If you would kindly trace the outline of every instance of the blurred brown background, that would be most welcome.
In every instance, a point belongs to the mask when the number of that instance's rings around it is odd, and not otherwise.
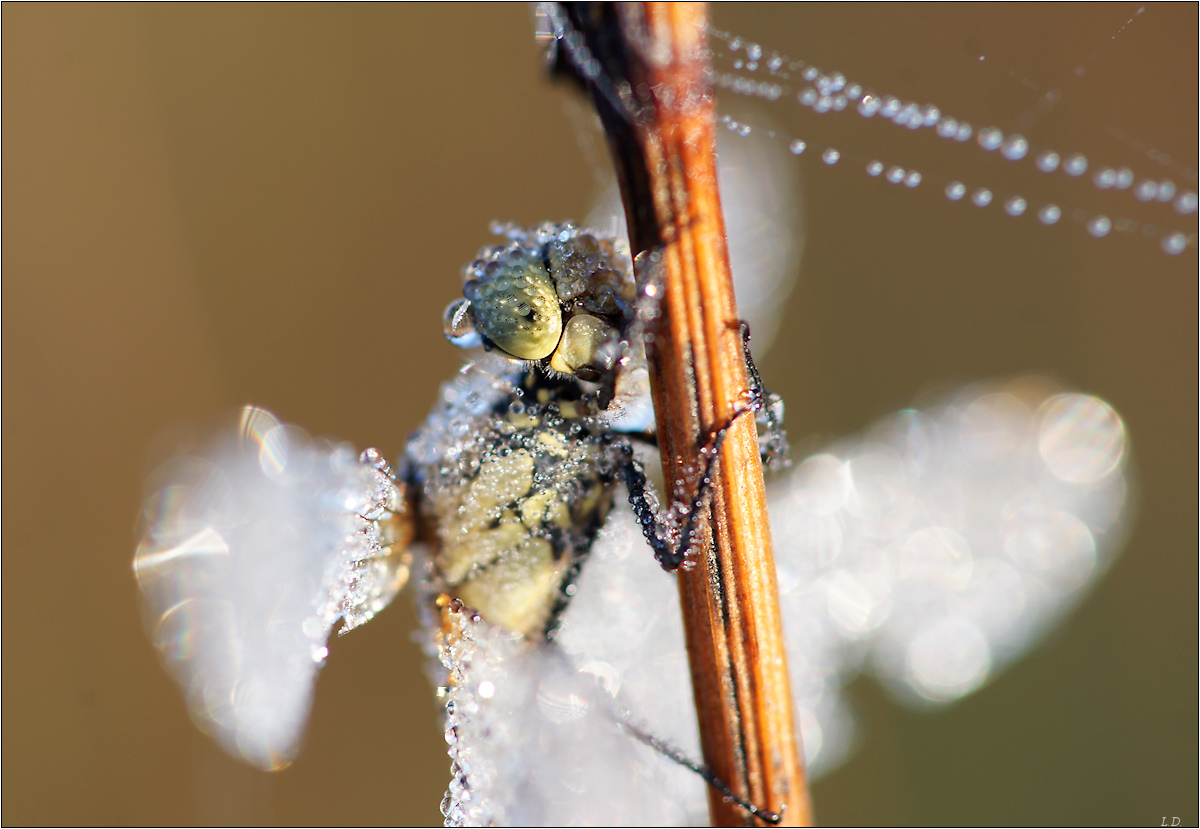
[[[234,763],[197,732],[142,632],[130,563],[147,456],[162,430],[254,401],[305,427],[397,455],[461,357],[440,336],[440,314],[492,221],[584,217],[595,179],[564,109],[573,96],[543,80],[526,9],[514,6],[5,6],[3,12],[3,823],[225,823],[378,824],[434,822],[449,774],[435,704],[410,633],[414,617],[407,599],[336,645],[320,681],[307,746],[294,768],[269,776]],[[1156,824],[1165,816],[1197,823],[1197,269],[1195,248],[1172,259],[1141,238],[1088,239],[1074,224],[1053,229],[956,204],[801,159],[807,248],[783,333],[759,367],[788,403],[788,428],[800,447],[857,430],[932,384],[1037,370],[1107,399],[1127,418],[1139,482],[1139,519],[1122,556],[1066,625],[989,687],[948,710],[920,714],[895,707],[869,680],[852,686],[862,735],[854,759],[815,787],[817,817],[825,823]],[[1106,130],[1113,125],[1196,167],[1197,6],[1151,6],[1121,31],[1136,5],[716,8],[716,25],[944,111],[1184,183]],[[1035,190],[1041,179],[978,151],[845,114],[820,121],[790,105],[771,115],[840,146],[923,170]],[[1058,175],[1059,203],[1195,229],[1195,221],[1137,205],[1129,194],[1104,194]],[[1064,101],[1037,126],[1021,121],[1037,99],[1027,80],[1063,84]]]

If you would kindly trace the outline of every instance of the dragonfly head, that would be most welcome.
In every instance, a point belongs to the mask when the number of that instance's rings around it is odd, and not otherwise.
[[[516,228],[503,229],[511,244],[483,249],[480,258],[467,267],[463,297],[450,304],[444,315],[444,330],[449,340],[460,347],[482,346],[511,358],[536,364],[548,372],[592,382],[604,382],[616,373],[634,317],[635,290],[632,270],[611,239],[568,224],[545,224],[527,232]]]

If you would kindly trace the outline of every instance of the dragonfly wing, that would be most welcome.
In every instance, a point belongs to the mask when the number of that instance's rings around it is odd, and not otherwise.
[[[149,634],[170,673],[183,688],[193,719],[233,754],[267,770],[286,766],[295,754],[308,714],[317,671],[325,662],[327,636],[338,619],[345,618],[344,629],[360,624],[388,603],[407,575],[398,542],[401,501],[387,466],[369,451],[360,458],[349,446],[316,441],[263,410],[247,406],[237,428],[220,433],[202,451],[174,458],[157,471],[143,511],[140,541],[133,562]]]
[[[922,411],[908,410],[881,421],[859,440],[837,444],[806,460],[768,488],[793,684],[808,760],[819,770],[836,764],[849,748],[851,720],[840,699],[840,686],[859,670],[871,671],[902,700],[921,703],[949,702],[976,690],[1033,643],[1078,600],[1116,554],[1126,524],[1125,431],[1118,414],[1095,396],[1059,393],[1043,381],[1028,378],[1003,385],[980,383]]]
[[[730,263],[740,316],[750,324],[755,353],[762,357],[776,333],[786,304],[783,300],[790,292],[799,274],[805,234],[800,218],[798,175],[794,164],[777,143],[758,131],[747,137],[735,138],[726,129],[718,133],[718,173]],[[619,190],[613,181],[598,200],[584,224],[620,239],[628,238]]]
[[[1081,596],[1114,555],[1126,523],[1125,430],[1114,410],[1093,396],[1058,393],[1042,381],[974,386],[921,411],[908,410],[881,421],[862,438],[836,444],[768,484],[793,691],[808,763],[814,776],[830,769],[849,751],[853,719],[839,692],[853,674],[868,669],[906,700],[943,703],[974,691],[1031,644]],[[447,696],[447,739],[456,774],[443,805],[448,824],[536,824],[675,825],[704,819],[708,793],[699,776],[631,737],[622,722],[649,733],[683,755],[698,760],[699,744],[675,580],[653,563],[627,506],[616,507],[592,549],[551,647],[536,647],[465,613],[441,619],[440,667]]]

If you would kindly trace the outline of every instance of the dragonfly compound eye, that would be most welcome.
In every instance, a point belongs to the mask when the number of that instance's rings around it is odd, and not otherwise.
[[[550,355],[558,345],[563,329],[562,315],[554,283],[542,263],[530,253],[515,252],[503,260],[491,263],[486,274],[466,283],[464,290],[476,332],[496,348],[515,358],[526,360],[540,360]]]

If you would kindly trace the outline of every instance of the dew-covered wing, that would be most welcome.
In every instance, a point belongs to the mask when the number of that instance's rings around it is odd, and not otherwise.
[[[841,686],[860,670],[870,670],[908,700],[948,701],[975,690],[1031,644],[1080,597],[1114,555],[1126,522],[1125,433],[1119,417],[1097,397],[1060,393],[1042,381],[1024,380],[1004,385],[974,386],[920,411],[909,410],[885,419],[861,438],[838,444],[792,468],[768,485],[793,688],[807,760],[813,775],[829,770],[848,753],[852,719],[841,699]],[[627,506],[617,505],[593,547],[553,642],[540,648],[473,617],[448,611],[431,621],[431,646],[439,649],[440,684],[447,694],[447,732],[455,774],[443,806],[448,824],[603,825],[682,825],[706,820],[707,788],[699,776],[635,740],[621,724],[631,724],[698,760],[699,744],[675,580],[656,565]]]
[[[841,685],[861,669],[873,673],[902,700],[921,703],[948,702],[976,690],[1033,643],[1080,598],[1117,552],[1127,522],[1126,439],[1122,421],[1106,403],[1092,396],[1059,392],[1045,381],[1029,378],[1005,384],[976,384],[925,410],[906,410],[881,421],[859,439],[838,444],[806,459],[768,487],[793,690],[808,760],[819,769],[835,766],[849,748],[851,720],[840,698]]]
[[[317,671],[325,662],[327,636],[338,619],[344,619],[343,631],[362,623],[389,602],[406,577],[404,507],[388,466],[370,450],[359,457],[350,447],[312,439],[259,408],[246,407],[236,428],[219,433],[202,450],[170,459],[152,477],[133,566],[141,593],[147,630],[169,672],[182,687],[193,719],[233,754],[267,770],[287,766],[297,750],[306,720]]]

